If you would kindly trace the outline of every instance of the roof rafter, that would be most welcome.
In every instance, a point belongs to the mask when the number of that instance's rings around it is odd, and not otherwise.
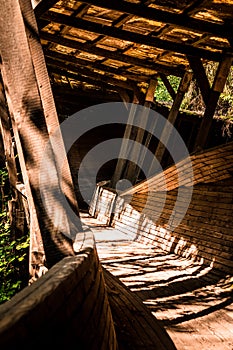
[[[109,59],[113,59],[121,62],[135,65],[139,67],[147,68],[159,71],[165,74],[172,74],[175,68],[176,76],[182,76],[185,70],[185,66],[181,65],[174,65],[172,68],[169,64],[165,64],[153,62],[149,59],[143,60],[136,57],[130,56],[121,52],[117,51],[112,51],[97,47],[88,42],[84,43],[81,43],[76,40],[65,38],[61,36],[56,36],[52,34],[42,31],[40,34],[41,39],[46,40],[50,42],[65,46],[89,53],[104,57]]]
[[[77,81],[89,83],[96,86],[96,82],[100,82],[107,87],[112,89],[115,87],[121,88],[127,90],[134,90],[136,83],[131,81],[121,81],[121,80],[110,77],[104,76],[100,74],[90,71],[92,70],[85,69],[85,75],[79,73],[79,69],[74,66],[75,67],[69,67],[73,69],[71,70],[73,71],[63,69],[58,67],[63,66],[57,62],[52,65],[50,60],[48,63],[48,68],[50,72],[60,74],[58,75],[63,75],[69,78],[75,79]]]
[[[59,0],[39,0],[36,5],[32,6],[34,7],[34,12],[36,17],[38,18],[47,11],[55,5],[58,1]],[[33,1],[32,2],[33,4]]]
[[[84,72],[92,72],[92,76],[99,73],[95,72],[97,70],[102,72],[98,75],[104,76],[105,73],[109,73],[115,76],[123,76],[128,79],[139,82],[142,81],[147,81],[151,78],[142,74],[140,75],[136,75],[130,72],[120,70],[112,67],[106,66],[101,66],[92,62],[88,66],[88,61],[79,59],[73,56],[69,56],[49,50],[47,50],[45,56],[47,64],[53,64],[65,69],[80,73],[80,74],[89,75]]]
[[[170,51],[204,58],[215,61],[219,61],[221,58],[221,52],[217,52],[201,48],[195,47],[189,44],[175,42],[168,40],[163,40],[156,37],[152,36],[145,35],[109,26],[99,24],[91,21],[73,17],[66,15],[50,11],[42,16],[42,19],[48,20],[59,24],[66,25],[76,28],[111,37],[127,41],[131,41],[135,43],[144,45],[145,44],[152,47],[163,49]]]
[[[233,26],[222,24],[213,23],[198,19],[193,18],[185,14],[179,14],[173,13],[163,10],[156,9],[142,4],[137,4],[121,0],[86,0],[82,2],[89,4],[97,6],[133,15],[147,19],[152,20],[160,21],[169,24],[175,25],[182,28],[198,30],[202,32],[213,34],[219,37],[225,37],[223,38],[233,37]]]
[[[69,87],[57,86],[53,86],[53,91],[56,97],[59,98],[59,96],[62,96],[62,101],[66,101],[66,97],[68,97],[67,103],[73,101],[73,104],[79,104],[80,102],[81,101],[77,98],[86,98],[90,99],[90,91],[94,92],[93,99],[97,100],[108,101],[121,101],[121,98],[118,92],[110,91],[106,91],[104,92],[91,89],[84,91],[85,90],[79,88],[75,88],[73,89]]]

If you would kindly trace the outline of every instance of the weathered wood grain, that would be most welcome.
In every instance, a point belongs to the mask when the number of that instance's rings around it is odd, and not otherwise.
[[[32,284],[17,294],[8,302],[6,302],[0,306],[0,347],[3,349],[14,349],[20,347],[31,350],[32,344],[35,349],[39,349],[45,345],[62,349],[75,344],[78,349],[88,349],[92,350],[106,349],[117,350],[117,343],[115,330],[106,290],[103,273],[96,250],[93,235],[90,231],[86,232],[85,243],[79,253],[74,257],[67,257],[56,264],[44,275]]]

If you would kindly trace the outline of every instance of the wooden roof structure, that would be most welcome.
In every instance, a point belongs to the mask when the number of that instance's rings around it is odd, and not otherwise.
[[[192,70],[196,73],[198,81],[202,78],[202,91],[206,90],[206,80],[203,73],[203,63],[210,61],[220,62],[227,55],[232,55],[233,35],[233,0],[192,0],[186,1],[170,0],[166,1],[156,0],[89,0],[85,1],[65,0],[56,1],[52,0],[38,2],[34,0],[34,9],[38,24],[40,37],[50,77],[54,87],[55,94],[68,89],[71,93],[78,90],[81,97],[90,96],[90,92],[95,91],[95,96],[106,100],[119,100],[119,93],[121,97],[126,92],[133,91],[137,94],[147,88],[150,80],[159,75],[168,87],[166,76],[171,74],[182,77],[185,71]]]
[[[11,137],[15,139],[22,175],[28,198],[34,198],[30,204],[32,213],[38,212],[34,222],[34,231],[38,232],[41,225],[45,240],[51,234],[51,253],[57,244],[54,240],[54,228],[48,225],[48,213],[44,213],[44,206],[41,196],[40,162],[44,156],[44,150],[53,132],[61,125],[55,103],[60,101],[64,104],[72,105],[73,111],[98,102],[116,101],[135,102],[150,108],[153,107],[157,76],[160,76],[174,100],[173,105],[167,118],[170,123],[174,125],[183,97],[193,76],[198,82],[206,108],[196,139],[195,149],[204,148],[218,99],[223,90],[233,59],[233,0],[204,0],[170,1],[152,0],[143,1],[135,0],[90,0],[86,1],[66,0],[9,0],[3,2],[0,26],[0,43],[2,86],[2,101],[6,101],[10,117],[6,110],[1,116],[1,130],[10,174],[14,174],[11,181],[14,188],[18,180]],[[59,160],[63,153],[65,161],[61,188],[65,187],[65,194],[74,209],[78,214],[78,204],[75,196],[72,176],[61,134],[59,131],[60,148],[58,153],[56,143],[51,139],[51,151],[54,157],[49,157],[47,169],[53,169],[53,186],[59,185]],[[219,62],[212,86],[210,84],[203,65],[209,61]],[[182,77],[177,92],[173,90],[167,78],[171,74]],[[112,181],[113,187],[122,175],[123,165],[118,161]],[[135,184],[138,177],[132,161],[128,168],[127,177]],[[160,162],[164,153],[164,145],[160,141],[154,155]],[[127,141],[132,134],[132,124],[126,126],[123,141]],[[73,253],[72,247],[64,245],[61,257]],[[138,130],[134,141],[142,143],[144,135]],[[50,266],[59,259],[51,254]],[[59,217],[67,217],[63,207]],[[145,147],[150,141],[150,135],[146,136]],[[48,202],[54,198],[52,193],[50,198],[47,190]],[[42,180],[47,184],[46,177],[51,177],[51,172]],[[162,132],[166,134],[166,126]],[[69,223],[66,228],[70,232]],[[46,226],[49,233],[44,232]],[[142,119],[146,122],[143,114]]]
[[[3,347],[14,348],[21,345],[28,350],[33,342],[35,348],[41,348],[48,336],[47,344],[62,347],[72,344],[88,344],[85,349],[118,349],[116,335],[100,262],[98,258],[93,232],[82,226],[72,173],[60,126],[61,122],[56,103],[67,103],[74,111],[97,102],[117,101],[135,102],[149,108],[153,107],[157,76],[162,79],[174,101],[166,120],[174,125],[183,97],[193,76],[197,81],[206,107],[196,139],[195,149],[204,148],[219,97],[224,88],[233,59],[233,0],[164,0],[90,0],[86,1],[66,0],[4,0],[1,4],[0,33],[0,130],[2,135],[6,162],[12,193],[13,210],[17,213],[20,195],[30,231],[29,274],[39,282],[27,287],[0,310],[3,315],[0,340]],[[206,205],[213,215],[212,226],[216,225],[216,213],[227,211],[226,219],[232,220],[231,199],[218,208],[219,197],[212,197]],[[232,231],[227,220],[223,224],[229,244],[224,251],[220,250],[224,236],[221,231],[216,233],[216,251],[232,258]],[[154,330],[161,338],[157,343],[157,349],[174,350],[174,345],[155,323]],[[225,162],[230,158],[224,157],[222,163],[213,154],[214,166],[210,163],[207,173],[217,169],[226,171],[232,182],[232,172],[225,169]],[[219,62],[212,85],[208,80],[204,65],[208,61]],[[151,135],[141,133],[144,127],[140,125],[133,140],[148,147]],[[134,185],[139,176],[132,161],[127,168],[128,177]],[[182,78],[178,90],[174,91],[166,77],[171,74]],[[111,185],[116,184],[121,177],[124,163],[117,162]],[[163,158],[164,144],[159,140],[154,156],[159,162]],[[127,123],[122,142],[133,136],[132,123]],[[163,136],[170,137],[165,125],[160,138],[165,143]],[[70,220],[70,206],[78,220]],[[205,175],[196,164],[202,179]],[[139,116],[146,123],[145,113]],[[146,310],[139,305],[140,314]],[[159,345],[167,340],[169,346]],[[206,234],[205,225],[201,233]],[[193,221],[189,218],[190,227]],[[217,151],[223,156],[221,149]]]

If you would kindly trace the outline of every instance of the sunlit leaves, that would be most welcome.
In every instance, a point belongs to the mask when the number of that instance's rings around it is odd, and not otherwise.
[[[21,289],[22,285],[20,274],[20,269],[28,255],[27,253],[29,245],[29,237],[24,237],[13,239],[11,232],[11,227],[7,213],[7,207],[6,202],[8,197],[4,192],[0,199],[1,207],[5,209],[0,213],[0,278],[0,304],[10,299]],[[7,180],[7,172],[1,169],[0,174],[1,183],[4,187],[4,185]]]

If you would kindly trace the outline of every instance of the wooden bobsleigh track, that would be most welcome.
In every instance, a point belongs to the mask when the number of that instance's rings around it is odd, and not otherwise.
[[[227,274],[192,259],[182,257],[176,254],[167,252],[155,245],[147,244],[134,240],[130,236],[111,227],[105,226],[98,220],[86,213],[83,220],[89,224],[96,237],[98,255],[104,268],[104,273],[108,286],[107,290],[118,337],[125,346],[125,349],[152,349],[156,347],[143,347],[144,338],[149,331],[147,320],[136,304],[137,298],[141,300],[148,310],[155,316],[157,321],[168,333],[174,343],[177,350],[190,349],[215,350],[213,349],[230,350],[233,344],[233,333],[232,329],[233,311],[232,274]],[[123,286],[127,286],[131,293],[131,298],[124,294],[124,288],[118,289],[119,279]],[[143,329],[139,343],[136,334],[139,321]],[[109,274],[112,281],[114,275],[117,282],[109,284]],[[133,334],[133,338],[127,338],[128,334]]]
[[[143,188],[152,189],[155,193],[160,193],[161,188],[150,187],[145,181],[144,186],[134,186],[135,193],[130,204],[124,201],[124,195],[115,197],[111,189],[98,187],[90,207],[90,212],[81,214],[85,229],[76,244],[80,250],[75,257],[67,257],[56,264],[42,277],[0,307],[0,342],[1,348],[13,349],[20,345],[29,349],[33,341],[38,348],[42,347],[46,337],[46,343],[60,348],[77,343],[79,349],[197,349],[197,345],[202,349],[231,349],[233,342],[232,321],[232,297],[232,224],[233,194],[228,190],[232,185],[232,168],[225,169],[224,179],[218,180],[217,172],[212,174],[208,169],[212,169],[213,161],[219,163],[219,174],[222,174],[223,160],[232,157],[232,143],[191,156],[194,168],[193,196],[189,207],[180,225],[170,235],[168,229],[161,230],[160,220],[166,221],[167,202],[161,214],[162,217],[153,223],[152,210],[143,212],[143,221],[140,215],[140,207],[135,205],[140,197]],[[172,186],[168,175],[167,179],[171,189],[166,192],[169,199],[177,185]],[[109,204],[113,199],[120,202],[122,206],[116,205],[114,213],[108,210],[114,206]],[[189,223],[192,236],[184,234],[183,227]],[[156,212],[158,199],[156,195],[150,204]],[[160,174],[147,181],[156,184],[159,180]],[[208,174],[200,180],[198,176],[200,172]],[[173,179],[173,166],[167,172]],[[208,212],[208,225],[204,222]],[[195,166],[197,158],[199,162],[195,172]],[[217,226],[216,222],[221,223],[221,228]]]
[[[163,171],[167,189],[162,187],[161,173],[120,194],[104,185],[97,186],[89,213],[83,215],[84,220],[95,233],[97,249],[102,265],[124,283],[136,296],[140,298],[167,330],[178,349],[231,349],[233,345],[233,333],[232,329],[233,319],[233,260],[232,237],[233,223],[232,217],[233,203],[232,187],[233,183],[232,173],[233,142],[191,155],[190,159],[185,159]],[[189,205],[180,224],[171,232],[167,224],[176,200],[179,186],[187,188],[193,184],[193,194]],[[192,162],[193,173],[192,184],[187,173],[188,160]],[[113,294],[109,299],[112,304],[117,297]],[[179,184],[177,171],[188,176],[181,176]],[[166,197],[163,207],[161,205],[164,193]],[[182,204],[179,209],[183,210]]]
[[[15,219],[15,227],[21,235],[30,234],[28,285],[0,307],[0,350],[53,348],[62,350],[71,347],[82,350],[233,350],[232,288],[233,284],[233,143],[229,138],[215,137],[213,121],[233,63],[233,0],[49,0],[2,0],[1,4],[0,27],[0,159],[7,167],[12,198],[9,204],[12,218],[17,219],[17,213],[24,215],[18,226]],[[140,127],[134,126],[133,110],[136,104],[143,110],[163,111],[156,100],[157,83],[161,81],[171,97],[171,103],[164,116],[174,128],[178,125],[191,156],[181,160],[174,166],[167,159],[166,141],[171,137],[167,122],[156,141],[152,130],[146,131],[148,112],[139,115],[141,122]],[[99,142],[116,138],[122,139],[123,157],[115,157],[100,169],[95,191],[87,209],[83,207],[77,177],[83,157]],[[84,132],[73,144],[69,153],[67,142],[75,128],[65,132],[60,125],[75,113],[105,102],[119,102],[127,111],[128,121],[118,129],[116,120],[107,126],[98,120],[99,126]],[[130,139],[136,144],[142,144],[154,154],[164,171],[142,181],[136,163],[126,157]],[[193,81],[202,101],[202,115],[188,118],[187,126],[179,121],[181,104]],[[131,180],[132,188],[120,193],[116,185],[122,177]],[[175,91],[169,79],[172,74],[179,83]],[[214,67],[211,82],[207,73],[208,63]],[[70,208],[76,219],[70,220]],[[133,146],[129,152],[136,153]],[[88,171],[95,166],[93,161]]]

